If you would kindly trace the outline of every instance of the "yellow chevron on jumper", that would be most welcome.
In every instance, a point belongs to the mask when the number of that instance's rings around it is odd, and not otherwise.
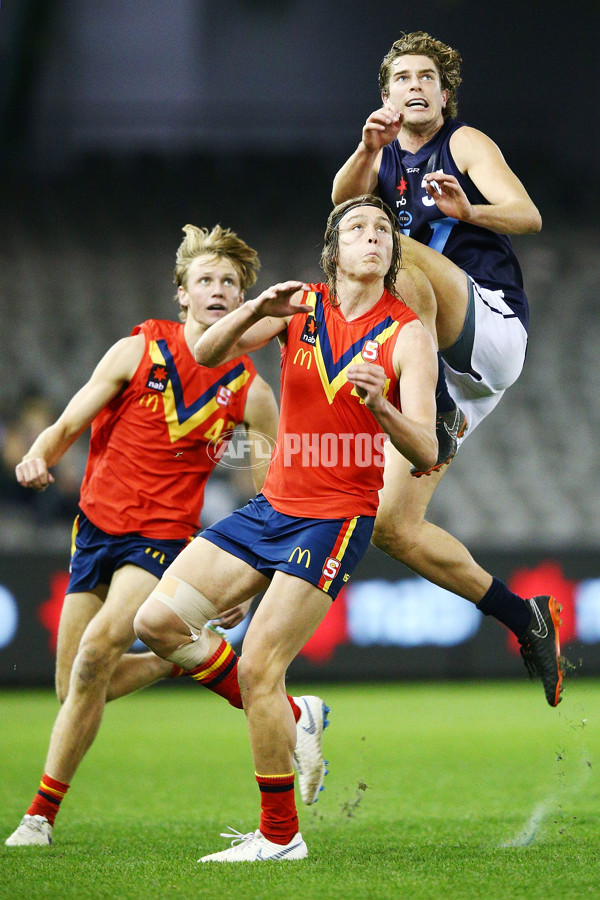
[[[214,397],[193,413],[187,415],[180,421],[171,380],[170,378],[162,395],[166,423],[168,427],[171,444],[182,438],[201,425],[214,413],[222,409]],[[233,393],[238,390],[250,379],[250,374],[245,368],[240,375],[231,379],[226,385]],[[163,355],[155,341],[149,341],[149,354],[153,363],[167,366]]]
[[[347,374],[348,367],[352,365],[364,362],[361,353],[362,349],[350,360],[346,366],[331,379],[329,377],[323,355],[318,333],[314,350],[315,348],[315,359],[323,387],[329,403],[332,404],[336,394],[348,381]],[[394,321],[379,334],[372,339],[382,345],[392,336],[399,326],[398,321]]]
[[[315,309],[317,300],[317,293],[313,291],[306,292],[306,297],[302,304],[306,305],[311,306],[313,310]]]

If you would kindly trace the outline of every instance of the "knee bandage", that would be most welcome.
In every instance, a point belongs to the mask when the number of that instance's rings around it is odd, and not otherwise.
[[[189,627],[191,640],[181,645],[166,658],[172,662],[187,670],[194,668],[205,660],[210,648],[210,639],[205,626],[207,622],[218,616],[218,610],[202,593],[180,579],[173,576],[163,576],[157,588],[152,592],[152,596],[171,609]]]

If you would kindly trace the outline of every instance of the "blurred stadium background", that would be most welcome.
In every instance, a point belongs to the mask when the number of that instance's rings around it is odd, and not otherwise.
[[[109,345],[146,317],[174,317],[172,268],[183,224],[230,226],[259,251],[263,264],[257,291],[285,277],[319,279],[318,257],[333,176],[359,140],[362,122],[378,103],[377,73],[381,59],[401,30],[425,29],[460,49],[464,60],[458,115],[495,139],[539,206],[545,223],[541,235],[515,238],[531,303],[531,345],[523,376],[455,460],[430,510],[431,518],[463,540],[482,564],[526,594],[555,591],[563,601],[565,654],[585,674],[600,673],[600,466],[597,441],[600,432],[598,182],[594,167],[600,133],[594,93],[600,74],[596,44],[600,15],[597,0],[573,0],[568,5],[510,0],[433,0],[425,7],[384,0],[375,6],[348,0],[139,0],[4,0],[0,8],[0,318],[4,338],[0,362],[0,683],[49,684],[53,674],[53,648],[86,443],[82,438],[57,468],[54,489],[37,496],[16,488],[14,466],[40,429],[58,413]],[[504,630],[485,620],[467,603],[428,586],[372,548],[348,589],[294,668],[301,678],[522,676]],[[206,524],[240,504],[251,490],[245,471],[218,468],[207,492]],[[260,372],[277,387],[278,355],[269,347],[256,356]]]

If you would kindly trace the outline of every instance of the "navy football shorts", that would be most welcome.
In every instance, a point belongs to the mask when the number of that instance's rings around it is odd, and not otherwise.
[[[188,543],[189,539],[171,540],[158,540],[145,537],[137,534],[111,535],[98,528],[80,511],[75,520],[73,528],[72,553],[70,564],[70,579],[66,590],[66,594],[91,591],[99,584],[109,585],[115,570],[127,564],[131,564],[146,570],[160,579],[168,566]]]
[[[362,516],[346,519],[322,519],[293,517],[276,511],[263,495],[259,494],[245,506],[202,531],[199,535],[242,560],[268,578],[272,578],[276,571],[282,571],[307,581],[319,588],[333,600],[350,577],[355,567],[368,548],[374,524],[374,517]]]

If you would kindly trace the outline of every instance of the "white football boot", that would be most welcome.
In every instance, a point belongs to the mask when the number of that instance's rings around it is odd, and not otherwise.
[[[244,834],[229,826],[231,832],[221,833],[222,837],[231,839],[231,846],[225,850],[204,856],[197,862],[223,862],[262,861],[271,860],[275,861],[296,860],[307,858],[308,853],[307,846],[299,832],[294,837],[287,845],[276,844],[266,839],[259,830]]]
[[[19,826],[5,841],[5,845],[12,846],[52,845],[52,838],[53,828],[46,817],[39,815],[33,815],[25,814]]]
[[[298,776],[298,781],[301,797],[305,804],[310,805],[317,801],[319,793],[323,788],[324,777],[328,772],[322,751],[322,740],[323,730],[330,724],[326,715],[331,711],[319,697],[308,695],[292,698],[301,710],[301,715],[297,723],[297,740],[294,755],[294,763]]]

